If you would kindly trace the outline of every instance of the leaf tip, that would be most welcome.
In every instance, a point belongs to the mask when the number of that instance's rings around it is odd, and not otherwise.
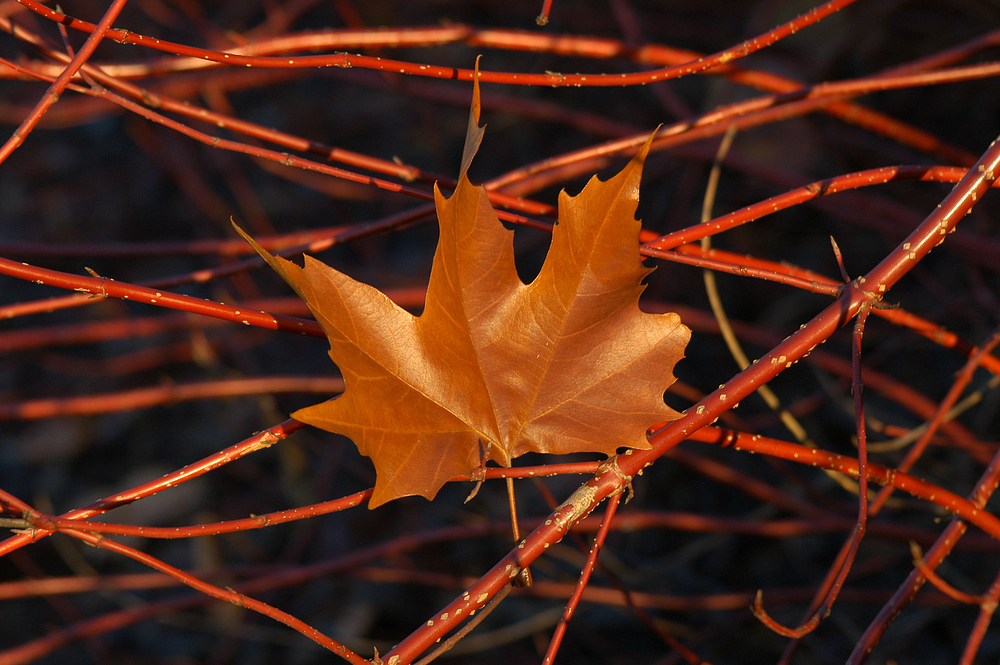
[[[640,168],[649,152],[652,144],[659,131],[663,127],[660,123],[647,138],[643,145],[631,161],[634,163],[638,163]]]
[[[237,232],[280,277],[308,304],[308,300],[303,293],[294,270],[302,270],[292,262],[273,255],[257,242],[247,233],[231,218],[231,223]]]
[[[479,63],[482,56],[478,55],[476,59],[473,79],[474,85],[472,102],[460,169],[459,178],[465,176],[473,158],[477,152],[483,138],[485,127],[479,125],[481,106],[480,88],[479,83],[480,76]]]

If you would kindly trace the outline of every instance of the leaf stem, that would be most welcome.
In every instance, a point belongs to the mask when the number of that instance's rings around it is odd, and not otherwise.
[[[513,482],[513,478],[507,476],[506,480],[508,497],[512,531],[515,544],[519,543],[521,539],[517,515],[516,503]],[[529,567],[525,566],[520,571],[514,581],[514,586],[519,587],[529,587],[533,585],[533,582]]]

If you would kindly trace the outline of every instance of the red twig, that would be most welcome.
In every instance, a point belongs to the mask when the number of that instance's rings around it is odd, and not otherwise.
[[[75,75],[89,58],[107,33],[128,0],[114,0],[98,24],[94,26],[92,32],[71,62],[66,66],[39,101],[29,115],[14,132],[12,137],[0,147],[0,163],[4,162],[14,150],[18,148],[37,125],[49,108],[59,100],[60,96]]]
[[[794,19],[763,34],[712,55],[701,57],[691,62],[648,72],[616,75],[596,74],[512,74],[482,71],[479,76],[483,82],[500,82],[526,85],[563,86],[615,86],[638,85],[677,78],[702,72],[743,58],[827,17],[856,0],[830,0]],[[239,66],[261,66],[284,68],[331,66],[344,67],[361,67],[380,71],[470,81],[474,78],[473,70],[417,64],[388,59],[342,53],[334,55],[283,57],[241,55],[240,49],[224,52],[196,48],[134,34],[127,31],[109,31],[109,37],[117,41],[140,44],[155,49],[202,59],[219,64]],[[73,29],[89,32],[95,29],[93,25],[44,6],[34,0],[19,0],[23,5],[42,16]]]
[[[710,428],[704,428],[691,435],[691,439],[747,451],[765,454],[769,456],[839,472],[857,479],[858,475],[857,459],[766,437]],[[868,481],[896,488],[932,503],[977,526],[992,537],[1000,539],[1000,519],[984,510],[972,499],[964,499],[958,495],[934,484],[885,466],[868,463]]]
[[[987,591],[983,594],[979,614],[967,640],[959,661],[959,665],[972,665],[1000,599],[1000,574],[994,580]]]
[[[262,311],[246,311],[239,308],[192,297],[126,283],[103,277],[88,277],[60,272],[0,258],[0,273],[39,284],[57,287],[89,294],[93,297],[112,297],[209,316],[237,323],[322,337],[322,331],[316,322],[278,315],[272,315]]]
[[[269,447],[301,428],[303,424],[293,419],[289,420],[254,435],[221,451],[167,475],[122,492],[111,495],[81,508],[72,510],[62,515],[64,519],[85,520],[119,506],[128,504],[211,471],[253,452]],[[0,542],[0,557],[52,532],[46,529],[32,529],[29,533],[16,535]],[[37,512],[0,488],[0,499],[20,511],[28,511],[38,517]]]
[[[662,236],[654,241],[645,242],[646,248],[669,249],[729,230],[774,213],[821,197],[858,188],[882,184],[898,180],[913,180],[939,182],[959,182],[969,172],[965,169],[954,167],[890,166],[842,175],[810,183],[798,188],[745,207],[739,210],[716,218],[703,224],[699,224]]]
[[[957,589],[940,577],[933,568],[929,567],[924,560],[923,555],[919,547],[916,543],[911,543],[911,551],[915,568],[940,591],[957,602],[975,605],[980,605],[985,602],[984,598],[971,595]]]
[[[867,441],[864,411],[861,348],[865,324],[871,307],[863,307],[856,318],[852,339],[852,362],[854,369],[852,392],[854,396],[858,454],[858,513],[854,529],[831,568],[827,578],[823,584],[809,616],[795,628],[788,628],[774,621],[762,607],[762,592],[758,591],[752,608],[755,616],[770,629],[781,635],[798,639],[815,630],[821,620],[829,615],[855,560],[861,541],[865,534],[868,520],[868,480]]]
[[[140,409],[161,405],[187,401],[261,394],[301,393],[316,393],[328,395],[343,392],[343,380],[339,377],[273,376],[269,377],[232,379],[183,384],[170,384],[105,394],[92,394],[75,397],[40,399],[0,404],[0,420],[29,420],[72,415],[86,415]]]
[[[850,665],[859,665],[864,662],[889,626],[906,605],[910,603],[922,587],[926,579],[920,569],[914,567],[913,571],[909,574],[890,600],[882,608],[857,642],[847,662]],[[934,569],[946,558],[967,529],[966,521],[957,517],[947,526],[933,545],[923,557],[924,569]],[[1000,482],[1000,450],[979,479],[969,497],[969,501],[978,512],[982,510]]]
[[[933,416],[927,423],[926,430],[915,443],[911,446],[903,460],[897,466],[899,471],[906,472],[914,466],[926,449],[931,439],[938,430],[946,415],[958,400],[962,393],[971,381],[977,368],[984,365],[987,358],[993,359],[992,352],[1000,341],[1000,328],[996,328],[993,332],[987,342],[969,356],[968,360],[959,372],[944,398]],[[892,490],[888,487],[881,490],[872,502],[872,513],[877,513],[889,498]]]
[[[542,660],[543,665],[550,665],[554,660],[560,646],[570,619],[578,606],[593,570],[597,562],[597,558],[609,532],[621,497],[620,493],[610,498],[606,507],[604,517],[587,556],[586,562],[581,570],[580,578],[570,598],[566,604],[561,618],[550,641],[548,648]]]
[[[366,665],[370,662],[359,656],[345,646],[323,634],[319,631],[301,620],[273,606],[228,588],[224,589],[203,581],[150,555],[102,536],[95,536],[84,532],[63,529],[62,531],[93,546],[123,555],[174,578],[204,594],[259,613],[282,623],[295,630],[354,665]]]

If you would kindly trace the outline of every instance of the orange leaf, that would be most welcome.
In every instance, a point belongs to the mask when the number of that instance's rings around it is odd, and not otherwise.
[[[648,144],[619,174],[604,183],[593,177],[579,196],[559,195],[559,222],[554,228],[550,250],[539,275],[529,286],[522,283],[515,270],[511,233],[499,221],[484,190],[462,177],[451,199],[434,189],[440,228],[423,314],[413,317],[376,289],[356,281],[306,255],[304,268],[272,256],[243,234],[304,299],[331,341],[330,356],[342,371],[346,388],[341,397],[294,412],[295,419],[351,438],[376,467],[377,481],[370,508],[407,494],[432,498],[451,477],[469,474],[481,465],[481,451],[501,466],[529,451],[558,454],[588,451],[614,455],[618,447],[649,448],[645,434],[649,425],[679,417],[662,399],[691,333],[674,314],[643,314],[637,305],[647,270],[641,263],[638,242],[640,223],[635,219],[641,170]]]

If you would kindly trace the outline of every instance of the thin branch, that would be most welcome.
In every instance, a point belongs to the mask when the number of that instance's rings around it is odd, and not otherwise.
[[[573,593],[567,602],[542,661],[543,665],[549,665],[553,662],[564,637],[567,626],[581,599],[597,561],[601,549],[607,537],[621,497],[620,493],[614,495],[609,499],[600,528],[594,538],[578,581]]]

